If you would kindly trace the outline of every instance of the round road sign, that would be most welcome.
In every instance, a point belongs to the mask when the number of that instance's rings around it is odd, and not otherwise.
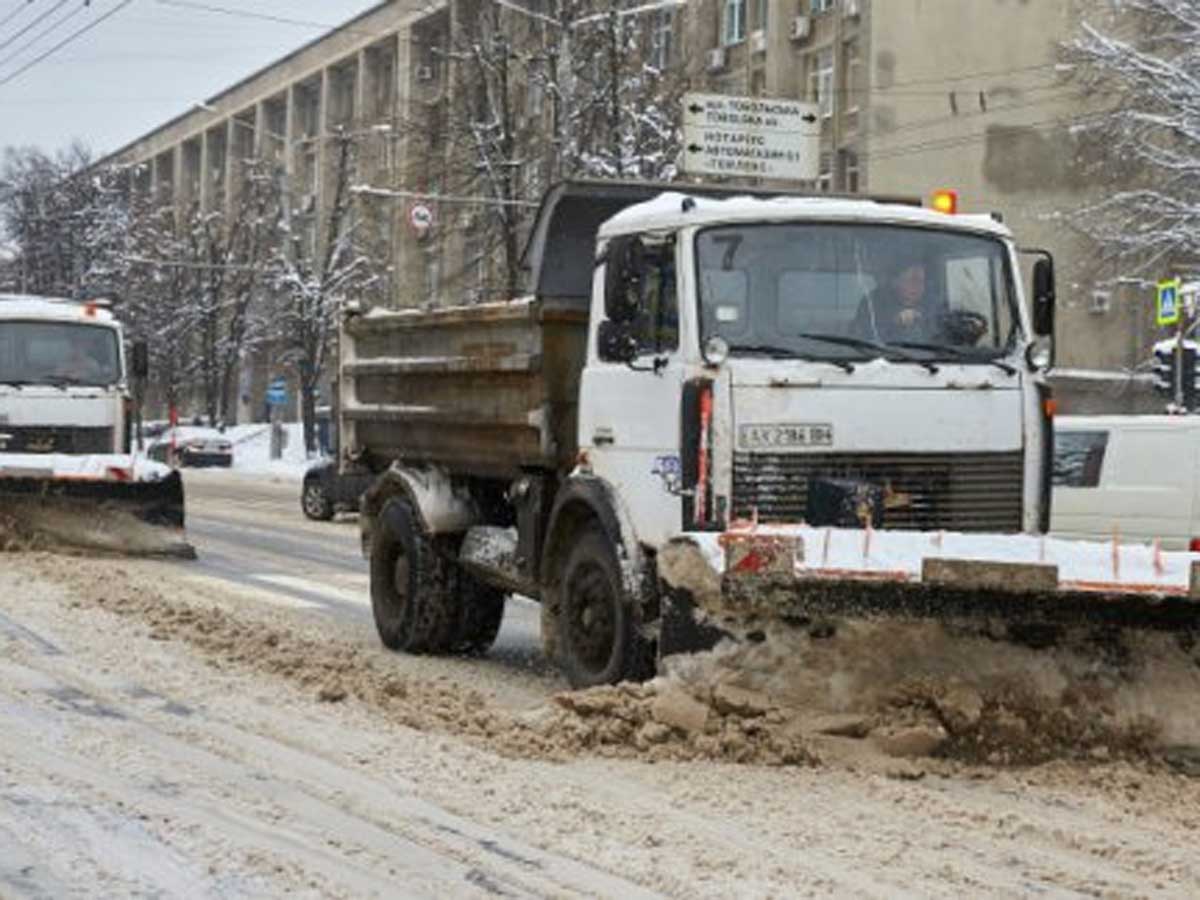
[[[424,236],[434,225],[434,214],[432,208],[426,203],[418,201],[411,205],[408,212],[408,220],[410,226],[418,236]]]

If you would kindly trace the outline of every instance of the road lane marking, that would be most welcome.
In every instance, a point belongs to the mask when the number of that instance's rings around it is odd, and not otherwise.
[[[319,609],[321,604],[301,599],[285,593],[267,588],[258,588],[223,577],[199,574],[187,574],[181,578],[204,587],[216,589],[227,595],[232,594],[242,598],[278,607],[297,609]]]
[[[302,577],[280,574],[268,574],[258,573],[252,576],[254,581],[264,582],[291,590],[302,591],[309,594],[325,597],[334,602],[364,607],[370,607],[369,590],[343,589]]]

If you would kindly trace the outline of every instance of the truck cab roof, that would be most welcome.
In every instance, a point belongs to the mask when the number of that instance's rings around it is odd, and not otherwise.
[[[594,270],[597,239],[621,233],[660,230],[685,224],[724,224],[740,221],[815,219],[838,219],[968,230],[1009,238],[1008,228],[986,215],[949,215],[922,208],[920,198],[900,195],[878,196],[846,195],[718,185],[606,180],[578,180],[559,183],[546,191],[521,258],[526,275],[524,292],[554,305],[586,309]],[[689,199],[693,202],[686,213],[682,204]]]
[[[115,327],[116,322],[110,311],[99,303],[81,302],[59,298],[13,294],[0,294],[0,320],[31,320],[61,322],[66,323],[71,322]]]
[[[914,205],[865,199],[812,196],[786,196],[768,197],[744,195],[725,198],[698,197],[688,192],[672,190],[663,193],[652,200],[628,207],[603,223],[598,232],[601,239],[621,234],[649,232],[682,226],[699,226],[784,221],[850,221],[877,224],[890,224],[981,232],[1004,238],[1011,236],[1009,228],[987,215],[950,215]]]

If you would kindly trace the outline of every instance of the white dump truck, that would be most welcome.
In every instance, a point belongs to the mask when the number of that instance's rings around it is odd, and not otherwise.
[[[803,624],[842,614],[996,617],[1039,625],[1060,615],[1192,630],[1197,604],[1155,601],[1191,591],[1186,558],[1126,565],[1122,578],[1153,582],[1148,592],[1061,579],[1037,537],[1049,520],[1053,408],[1043,378],[1052,342],[1055,279],[1049,254],[1036,253],[1030,295],[1022,283],[1018,246],[998,216],[945,213],[905,200],[764,195],[708,188],[603,182],[560,184],[545,197],[525,254],[529,293],[510,302],[427,311],[348,310],[339,344],[342,468],[374,473],[361,515],[376,625],[387,647],[426,653],[479,651],[495,638],[506,595],[516,591],[541,600],[543,642],[576,687],[647,676],[658,654],[710,644],[722,635],[752,635],[766,622]],[[956,551],[981,565],[960,566]]]
[[[80,303],[61,299],[0,294],[0,512],[11,531],[37,533],[116,550],[188,554],[190,548],[182,538],[184,504],[182,483],[177,472],[132,452],[133,381],[148,374],[146,345],[134,344],[128,361],[121,326],[103,302]]]

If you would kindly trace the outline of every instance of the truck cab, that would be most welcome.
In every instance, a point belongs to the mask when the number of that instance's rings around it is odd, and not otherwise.
[[[598,231],[603,264],[595,275],[591,309],[593,332],[581,381],[579,442],[593,473],[617,486],[644,541],[656,547],[680,531],[722,529],[735,520],[957,531],[1034,532],[1047,520],[1047,422],[1040,371],[1027,360],[1034,330],[1023,300],[1017,252],[1009,230],[990,216],[948,215],[915,206],[859,200],[776,198],[710,199],[671,192],[610,218]]]
[[[122,330],[108,309],[101,304],[0,294],[0,454],[117,454],[129,452],[131,442],[130,389]]]

